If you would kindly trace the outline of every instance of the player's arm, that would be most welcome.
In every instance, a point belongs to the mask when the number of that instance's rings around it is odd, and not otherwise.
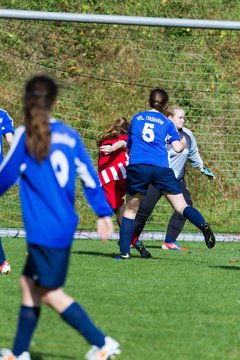
[[[201,172],[202,173],[208,177],[208,179],[213,180],[215,177],[214,173],[211,170],[204,166],[203,161],[199,153],[199,152],[196,140],[193,134],[190,130],[186,130],[190,138],[191,143],[189,152],[188,159],[190,162],[192,167],[194,167],[198,168]]]
[[[178,131],[176,127],[172,121],[168,120],[169,121],[168,126],[168,141],[171,145],[174,151],[178,153],[182,152],[185,149],[186,145],[186,139],[184,135],[183,135],[182,139],[180,136]]]
[[[15,134],[13,142],[10,149],[7,154],[0,166],[0,195],[7,191],[10,187],[16,183],[20,175],[20,168],[24,158],[25,152],[25,148],[24,127],[22,126],[17,129]]]
[[[172,147],[175,152],[179,153],[183,151],[185,149],[186,145],[186,138],[183,136],[181,140],[172,141],[171,144]]]
[[[11,146],[13,141],[14,128],[13,124],[13,120],[5,110],[4,113],[3,120],[1,126],[2,124],[2,135],[5,136],[6,139],[9,146]]]
[[[102,240],[104,241],[108,240],[110,236],[111,236],[114,231],[113,223],[112,222],[111,217],[107,216],[106,217],[102,217],[98,218],[97,223],[97,232]]]
[[[11,146],[13,142],[13,133],[11,132],[9,132],[5,134],[5,137],[9,146]]]
[[[105,152],[103,153],[109,154],[119,149],[126,148],[126,141],[122,140],[120,140],[111,145],[104,145],[100,146],[100,151]]]

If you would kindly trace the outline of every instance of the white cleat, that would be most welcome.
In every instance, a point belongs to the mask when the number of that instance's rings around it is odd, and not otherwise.
[[[89,360],[107,360],[115,358],[115,356],[119,355],[121,352],[120,345],[117,341],[112,338],[107,336],[106,338],[105,336],[105,344],[100,348],[96,346],[92,346],[92,347],[88,352],[86,355],[86,359]]]
[[[29,352],[24,352],[20,355],[16,357],[12,352],[10,349],[8,349],[2,348],[4,349],[0,349],[0,360],[31,360]]]
[[[5,261],[0,267],[0,272],[2,275],[6,275],[10,273],[11,271],[11,267],[7,260],[5,260]]]

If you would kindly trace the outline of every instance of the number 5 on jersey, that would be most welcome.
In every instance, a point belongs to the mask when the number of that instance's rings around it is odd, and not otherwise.
[[[144,141],[148,142],[152,142],[154,139],[155,135],[153,130],[154,128],[154,124],[149,123],[145,123],[144,126],[142,133],[142,138],[143,136]]]

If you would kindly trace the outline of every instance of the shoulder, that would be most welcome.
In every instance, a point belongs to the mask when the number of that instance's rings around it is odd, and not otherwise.
[[[0,109],[0,116],[8,115],[9,116],[7,112],[8,111],[3,110],[5,109]]]
[[[12,119],[8,113],[8,112],[3,109],[0,109],[0,120],[4,120],[2,119],[7,118]]]
[[[193,136],[193,134],[191,130],[185,127],[183,127],[182,130],[183,132],[190,136]]]
[[[144,112],[140,112],[133,115],[133,121],[134,119],[139,120],[143,120],[146,113],[146,111],[142,111]]]
[[[59,132],[66,133],[75,137],[75,136],[79,136],[78,132],[70,126],[66,124],[60,120],[56,119],[50,119],[51,128],[53,132]]]
[[[195,137],[192,131],[189,129],[185,127],[184,126],[182,130],[184,134],[189,136],[191,138],[189,139],[194,139],[195,141]]]
[[[122,140],[127,141],[128,135],[126,134],[121,134],[123,135],[119,135],[117,141],[118,141]]]

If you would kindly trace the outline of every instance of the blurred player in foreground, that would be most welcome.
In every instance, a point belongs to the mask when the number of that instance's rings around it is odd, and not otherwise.
[[[188,205],[192,206],[192,200],[186,183],[184,178],[185,174],[185,166],[188,159],[192,167],[197,168],[210,179],[214,179],[214,175],[211,170],[205,167],[199,153],[195,137],[191,131],[184,126],[185,118],[185,112],[183,108],[178,106],[172,106],[167,109],[166,113],[168,118],[173,121],[178,131],[181,139],[184,135],[186,139],[186,148],[180,153],[175,152],[170,144],[167,145],[168,152],[170,156],[170,164],[178,181],[185,200]],[[149,185],[147,193],[142,199],[136,218],[134,236],[134,241],[137,241],[144,228],[146,222],[159,199],[163,196],[162,192],[152,185]],[[187,250],[177,243],[177,238],[181,232],[186,222],[186,218],[177,212],[175,211],[170,218],[165,239],[162,245],[162,248],[168,250],[177,250],[181,251]]]
[[[126,208],[123,215],[120,231],[120,255],[115,258],[121,260],[130,259],[130,246],[135,226],[135,219],[142,197],[147,193],[148,187],[151,184],[160,190],[171,204],[175,211],[182,215],[202,231],[207,247],[212,248],[215,244],[215,238],[210,226],[199,212],[191,206],[187,205],[182,193],[179,183],[176,178],[173,171],[170,167],[168,152],[166,146],[167,142],[171,145],[175,152],[180,153],[186,148],[186,140],[184,136],[181,138],[173,122],[163,115],[167,110],[168,96],[167,91],[157,88],[150,92],[149,102],[151,109],[134,115],[130,127],[127,146],[130,150],[130,158],[127,173],[126,187],[127,197]]]
[[[126,147],[127,140],[127,136],[129,129],[129,123],[125,117],[120,117],[105,131],[99,135],[97,142],[96,142],[99,148],[98,169],[99,176],[105,195],[111,207],[116,215],[119,226],[121,225],[122,216],[125,208],[124,198],[126,194],[126,171],[129,159],[128,150]],[[151,255],[142,242],[140,242],[137,237],[131,244],[140,253],[142,257],[151,257]]]
[[[44,75],[40,75],[32,78],[26,83],[24,101],[25,126],[21,126],[17,130],[10,150],[0,168],[0,194],[2,194],[20,178],[20,195],[24,224],[27,236],[28,256],[20,281],[22,296],[22,301],[18,321],[18,326],[12,351],[5,349],[1,350],[0,359],[9,360],[15,359],[30,360],[29,348],[30,342],[39,319],[41,304],[44,303],[55,310],[63,320],[78,331],[92,346],[86,356],[87,360],[107,359],[111,356],[120,353],[120,346],[118,342],[107,336],[95,326],[85,311],[75,300],[62,290],[66,277],[71,246],[78,221],[74,206],[75,198],[75,185],[76,173],[81,178],[85,195],[92,208],[98,217],[97,224],[97,230],[102,240],[107,240],[113,231],[113,225],[110,217],[112,212],[99,185],[98,177],[90,158],[78,134],[71,128],[51,117],[51,110],[56,100],[57,94],[57,86],[52,79]]]
[[[0,164],[3,160],[4,151],[3,146],[3,136],[5,137],[7,142],[9,146],[11,146],[13,139],[14,128],[13,125],[13,120],[5,110],[0,109],[0,127],[1,131],[0,142]],[[6,259],[1,240],[1,237],[0,239],[0,274],[5,275],[9,273],[10,273],[11,269],[10,265]]]

